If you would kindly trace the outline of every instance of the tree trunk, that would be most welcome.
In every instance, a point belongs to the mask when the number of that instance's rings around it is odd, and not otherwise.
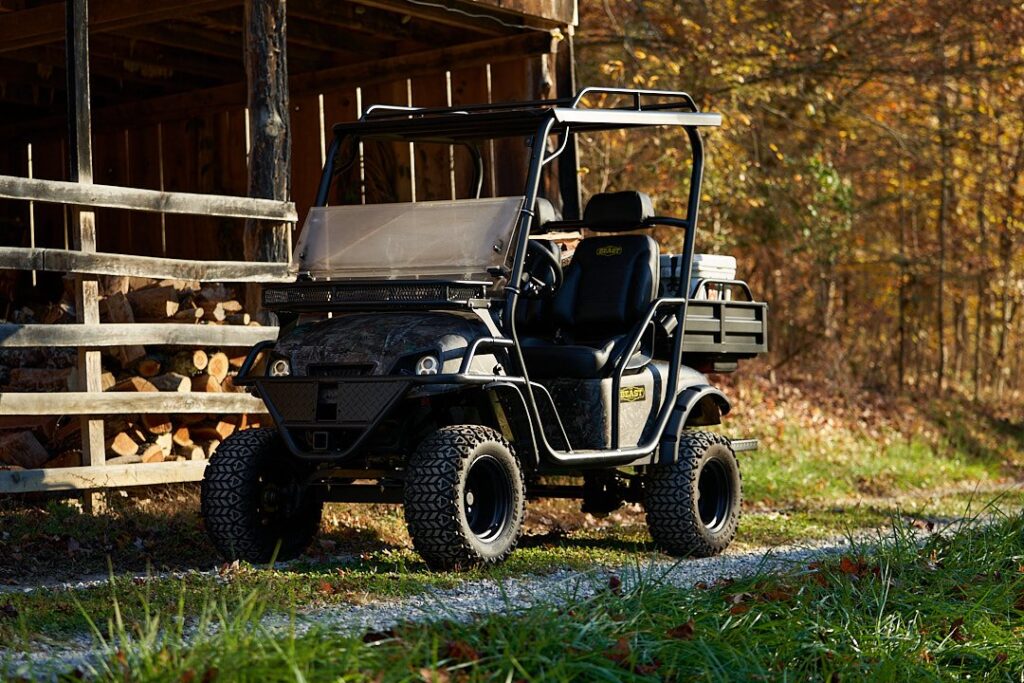
[[[250,145],[248,191],[250,197],[285,200],[290,196],[290,160],[291,146],[289,121],[286,46],[286,0],[246,0],[244,14],[244,61],[246,74],[250,125]],[[246,260],[283,262],[289,260],[291,248],[291,230],[289,224],[250,220],[246,223],[244,237],[244,253]],[[250,287],[247,293],[248,310],[253,311],[258,308],[258,287]]]

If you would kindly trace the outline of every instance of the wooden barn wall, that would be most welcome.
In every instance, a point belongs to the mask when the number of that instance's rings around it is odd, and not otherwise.
[[[244,108],[123,128],[110,128],[98,117],[94,124],[94,176],[97,183],[164,190],[239,195],[247,194],[247,134]],[[439,106],[529,99],[556,94],[542,85],[546,71],[541,62],[550,56],[534,57],[356,88],[295,96],[290,100],[293,147],[292,194],[301,222],[313,202],[332,123],[355,118],[371,104]],[[403,201],[471,197],[473,170],[471,155],[463,148],[438,145],[366,145],[366,152],[331,198],[332,204],[371,201]],[[136,213],[101,208],[97,214],[98,247],[100,251],[191,259],[241,258],[242,220]],[[34,226],[36,247],[66,247],[66,211],[58,205],[35,204],[30,210],[25,203],[0,202],[0,241],[7,246],[30,246],[30,218]],[[30,144],[34,178],[67,179],[65,134],[62,129],[49,135],[13,140],[0,146],[0,173],[27,177]],[[482,149],[488,174],[484,177],[482,197],[522,193],[529,149],[519,139],[499,141]]]

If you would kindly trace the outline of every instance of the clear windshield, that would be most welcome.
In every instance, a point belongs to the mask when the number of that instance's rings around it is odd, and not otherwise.
[[[489,269],[506,265],[523,197],[498,198],[363,205],[349,205],[311,208],[296,246],[294,261],[301,272],[308,272],[312,277],[406,279],[430,278],[445,279],[491,279],[487,274]]]

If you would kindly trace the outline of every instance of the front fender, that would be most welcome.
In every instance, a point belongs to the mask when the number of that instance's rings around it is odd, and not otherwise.
[[[689,426],[708,426],[721,424],[721,417],[731,411],[731,404],[724,394],[716,388],[708,385],[693,385],[680,392],[676,399],[676,404],[663,434],[659,450],[658,463],[663,464],[675,462],[677,455],[677,445],[683,430]]]

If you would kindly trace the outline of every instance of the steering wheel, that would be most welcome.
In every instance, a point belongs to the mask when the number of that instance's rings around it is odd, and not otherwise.
[[[560,248],[553,243],[547,243],[537,240],[530,240],[528,246],[525,262],[524,273],[523,294],[529,298],[552,298],[563,282],[563,271],[560,256]]]

